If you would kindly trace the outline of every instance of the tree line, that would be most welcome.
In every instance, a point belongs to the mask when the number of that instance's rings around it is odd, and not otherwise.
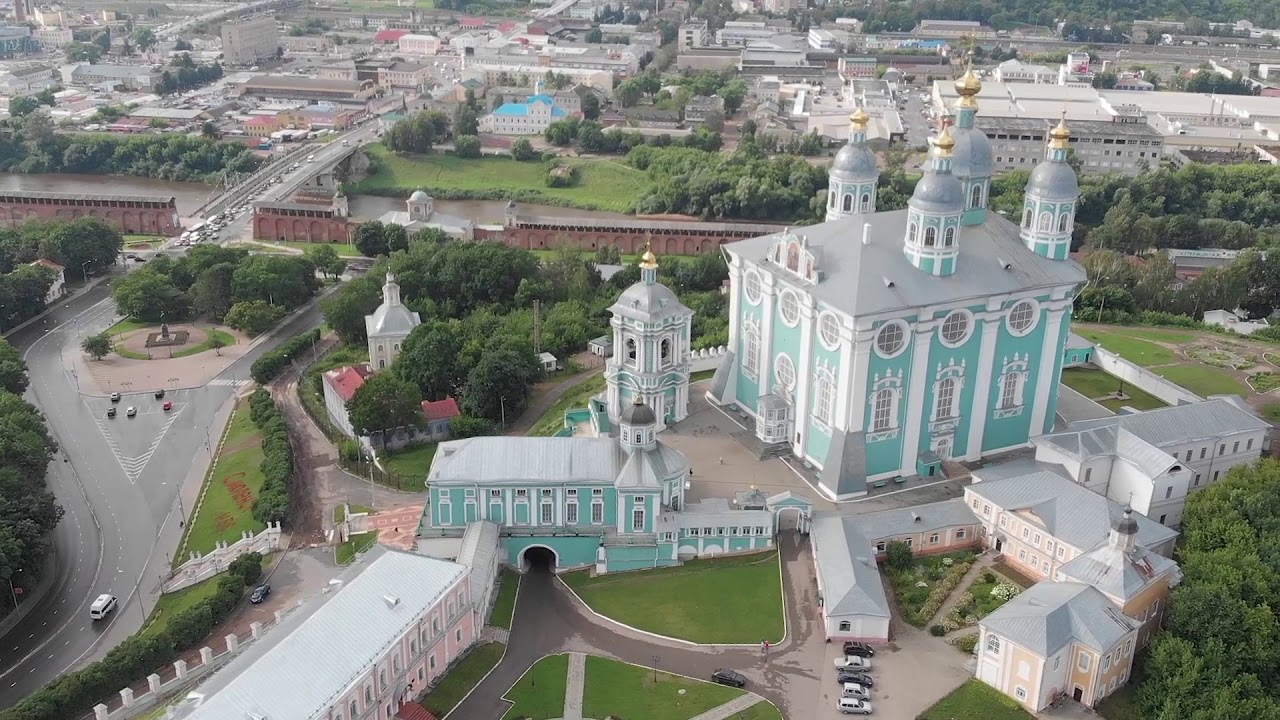
[[[1275,611],[1280,599],[1280,463],[1266,459],[1254,466],[1234,468],[1224,479],[1188,497],[1182,522],[1178,558],[1184,579],[1171,593],[1163,629],[1151,646],[1136,696],[1143,717],[1158,720],[1200,719],[1209,720],[1274,720],[1280,717],[1280,620]]]
[[[349,407],[353,427],[362,434],[416,423],[421,401],[457,397],[465,417],[454,428],[466,427],[468,435],[486,431],[504,419],[513,421],[526,407],[532,384],[542,377],[536,351],[547,351],[562,359],[586,346],[590,339],[608,333],[609,309],[622,290],[639,280],[639,270],[632,264],[603,282],[595,262],[621,259],[615,248],[602,248],[596,259],[570,247],[559,248],[541,261],[529,251],[497,244],[445,240],[435,236],[414,237],[408,248],[380,261],[370,273],[349,283],[325,304],[326,322],[349,347],[366,345],[364,318],[381,303],[380,289],[387,269],[394,271],[405,303],[424,318],[402,345],[402,352],[392,367],[365,381]],[[699,348],[727,343],[727,304],[719,289],[728,271],[717,253],[693,258],[663,258],[661,281],[672,287],[695,312],[694,345]],[[539,309],[537,346],[533,335],[535,302]]]
[[[207,244],[194,246],[183,256],[176,259],[166,256],[156,257],[145,266],[115,281],[112,294],[121,313],[141,321],[154,323],[179,321],[198,316],[222,323],[251,335],[262,333],[274,326],[289,312],[310,300],[319,288],[316,265],[309,256],[250,255],[247,250]]]
[[[0,228],[0,330],[8,330],[37,315],[46,308],[45,299],[55,279],[54,270],[29,264],[42,257],[63,266],[67,278],[84,278],[113,264],[123,244],[123,238],[119,232],[97,219],[81,218],[73,221],[43,222],[28,222],[16,228]]]
[[[0,126],[0,172],[33,173],[74,173],[152,177],[164,180],[212,182],[221,179],[227,173],[247,173],[256,169],[261,162],[246,145],[232,142],[223,143],[206,138],[177,134],[120,136],[105,134],[55,133],[49,119],[41,113],[32,113],[22,118],[12,118]]]

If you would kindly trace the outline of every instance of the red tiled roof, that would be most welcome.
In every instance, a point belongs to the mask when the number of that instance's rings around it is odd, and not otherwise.
[[[449,397],[439,401],[422,401],[422,412],[427,421],[431,421],[447,419],[451,419],[461,414],[456,399]]]
[[[271,116],[255,116],[250,118],[243,123],[246,126],[258,126],[275,124],[278,120],[278,118]]]
[[[496,29],[501,33],[506,33],[518,26],[518,23],[511,21],[506,21],[498,24]]]
[[[324,381],[331,386],[336,394],[345,402],[349,402],[368,376],[373,373],[365,366],[346,366],[324,372]]]
[[[465,27],[483,27],[487,22],[481,17],[463,17],[459,19],[459,25]]]
[[[400,720],[439,720],[435,715],[417,703],[410,702],[400,707],[396,714],[396,718]]]
[[[405,35],[410,34],[410,31],[401,29],[390,29],[376,32],[374,40],[378,43],[391,43],[396,42]]]
[[[51,269],[57,272],[62,272],[65,268],[59,264],[47,259],[41,258],[31,263],[33,265],[40,265]]]

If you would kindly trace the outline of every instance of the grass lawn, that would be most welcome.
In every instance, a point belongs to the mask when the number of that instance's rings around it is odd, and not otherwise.
[[[111,326],[104,332],[110,335],[119,335],[123,333],[128,333],[145,328],[156,327],[154,324],[139,321],[132,318],[126,318]]]
[[[561,654],[545,657],[535,663],[503,697],[515,704],[504,716],[504,720],[513,720],[526,717],[532,720],[552,720],[564,717],[564,712],[569,654]]]
[[[1119,379],[1100,369],[1080,368],[1065,368],[1062,374],[1062,382],[1088,398],[1100,397],[1119,390],[1121,383]],[[1146,410],[1165,407],[1166,403],[1131,384],[1124,385],[1124,393],[1129,396],[1128,400],[1107,400],[1099,403],[1113,412],[1118,412],[1121,407],[1128,406],[1141,410]]]
[[[567,411],[586,407],[588,401],[590,397],[599,393],[605,388],[605,379],[602,374],[589,377],[567,392],[549,409],[534,424],[526,435],[533,436],[549,437],[553,435],[564,427],[564,416]]]
[[[578,168],[580,180],[572,187],[550,188],[545,185],[546,172],[542,163],[521,163],[507,157],[490,157],[466,159],[444,154],[413,156],[393,155],[379,143],[365,148],[380,170],[357,184],[350,190],[355,193],[397,190],[406,195],[419,187],[430,193],[472,193],[490,198],[495,191],[511,195],[517,194],[528,201],[540,200],[584,208],[626,212],[649,184],[646,175],[625,165],[619,160],[579,160],[564,158],[560,160]]]
[[[189,356],[212,349],[213,338],[218,338],[221,342],[220,348],[235,345],[237,341],[230,333],[217,329],[209,329],[206,333],[205,340],[199,344],[184,348],[180,351],[174,352],[173,357],[176,358]]]
[[[1193,342],[1197,336],[1187,332],[1171,329],[1157,329],[1124,327],[1118,334],[1149,341],[1175,344]]]
[[[976,679],[967,682],[920,715],[917,720],[1033,720],[1034,716],[1023,709],[1017,702]]]
[[[971,561],[975,556],[974,552],[965,552],[914,557],[914,564],[909,570],[898,572],[886,569],[884,574],[892,587],[903,617],[910,622],[914,621],[921,609],[926,603],[935,586],[951,568],[942,561],[949,558],[956,564]],[[927,585],[921,588],[916,584],[923,580]],[[920,623],[927,623],[930,618],[923,618]]]
[[[118,344],[113,347],[113,351],[118,355],[129,359],[140,360],[148,360],[153,359],[151,355],[126,349],[123,344]]]
[[[1265,393],[1280,387],[1280,373],[1270,372],[1266,372],[1253,375],[1249,378],[1250,383],[1256,392]]]
[[[346,243],[316,243],[285,241],[279,241],[274,244],[305,251],[309,249],[321,246],[328,246],[333,247],[339,257],[350,258],[361,258],[366,257],[351,245]]]
[[[1103,700],[1096,708],[1097,714],[1107,720],[1136,720],[1142,717],[1136,702],[1136,689],[1139,683],[1132,678],[1129,683],[1120,687],[1114,692]]]
[[[1170,363],[1176,359],[1173,351],[1145,340],[1133,337],[1127,328],[1123,334],[1095,330],[1081,329],[1076,333],[1140,366],[1150,366]]]
[[[189,522],[179,550],[174,556],[175,566],[184,561],[190,551],[209,552],[218,540],[233,542],[239,539],[242,531],[259,532],[265,527],[252,516],[251,508],[264,479],[259,468],[264,457],[261,445],[261,435],[250,419],[249,405],[245,401],[236,408],[212,472],[207,476],[198,508]]]
[[[1157,374],[1202,397],[1207,397],[1214,394],[1237,394],[1248,397],[1252,391],[1242,382],[1237,380],[1226,372],[1204,365],[1181,365],[1158,369]]]
[[[421,702],[423,706],[437,716],[443,718],[459,703],[502,658],[506,646],[500,643],[488,643],[475,646],[463,659],[452,666],[434,689],[429,692]]]
[[[585,569],[560,576],[593,610],[624,624],[646,631],[699,643],[715,644],[779,642],[785,631],[779,563],[777,552],[690,561],[681,566],[592,577]]]
[[[783,720],[783,717],[779,709],[768,701],[763,701],[750,707],[745,711],[740,713],[736,716],[736,720]]]
[[[1007,602],[991,594],[993,589],[1001,583],[1013,584],[991,571],[987,570],[979,574],[967,591],[974,599],[972,614],[979,619],[983,618],[1000,607]]]
[[[211,597],[217,594],[218,575],[184,589],[171,593],[161,595],[149,615],[147,624],[136,633],[136,637],[148,637],[166,629],[169,619]]]
[[[521,575],[510,568],[504,567],[501,572],[499,580],[500,584],[490,616],[488,623],[492,626],[510,630],[517,597],[518,587]]]
[[[655,674],[652,668],[631,665],[600,657],[588,656],[586,660],[583,705],[583,716],[589,718],[617,717],[638,720],[687,720],[730,701],[742,694],[740,690],[660,672]]]
[[[1271,420],[1280,421],[1280,403],[1274,403],[1264,407],[1262,410],[1264,416]]]
[[[340,565],[345,565],[353,562],[357,555],[369,549],[377,540],[377,532],[367,532],[353,535],[345,542],[335,546],[335,561]]]
[[[690,384],[704,380],[709,380],[714,376],[715,370],[705,370],[701,371],[692,372],[690,378]]]
[[[399,475],[421,478],[424,482],[438,446],[438,443],[428,443],[397,452],[381,458],[382,465],[388,470]]]
[[[128,249],[149,248],[157,246],[165,242],[166,237],[162,236],[136,235],[123,235],[123,248]]]
[[[345,505],[338,505],[333,512],[333,520],[335,524],[343,522],[346,518]],[[352,514],[361,513],[372,513],[373,509],[363,505],[350,504],[350,510]]]

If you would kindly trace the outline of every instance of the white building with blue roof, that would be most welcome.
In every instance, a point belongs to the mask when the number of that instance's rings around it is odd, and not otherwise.
[[[1024,217],[1011,220],[987,210],[991,168],[990,145],[973,124],[981,84],[970,69],[958,82],[957,123],[934,140],[929,164],[905,210],[876,211],[877,169],[866,144],[866,113],[854,112],[849,143],[837,156],[831,172],[825,223],[723,245],[730,269],[729,350],[707,397],[747,417],[765,450],[792,454],[820,491],[834,499],[852,499],[896,479],[940,477],[946,459],[973,461],[1027,445],[1031,438],[1052,430],[1074,298],[1086,280],[1084,270],[1067,256],[1079,189],[1066,159],[1070,132],[1064,121],[1050,132],[1045,158],[1030,174]]]
[[[480,131],[500,135],[541,135],[551,123],[570,118],[570,113],[556,104],[555,98],[548,94],[538,93],[530,96],[525,102],[505,103],[480,119]]]

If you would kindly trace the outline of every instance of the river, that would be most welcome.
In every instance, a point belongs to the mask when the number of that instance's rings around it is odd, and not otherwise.
[[[64,174],[24,174],[0,173],[0,190],[37,191],[66,193],[175,196],[180,216],[189,217],[217,193],[217,187],[193,182],[171,182],[147,177]],[[490,200],[436,200],[435,205],[436,212],[470,219],[480,224],[502,224],[506,201]],[[348,199],[353,220],[363,221],[376,219],[388,211],[406,211],[405,199],[367,195],[354,195]],[[617,213],[532,204],[521,204],[520,213],[525,214],[580,218],[622,218],[628,216]]]

